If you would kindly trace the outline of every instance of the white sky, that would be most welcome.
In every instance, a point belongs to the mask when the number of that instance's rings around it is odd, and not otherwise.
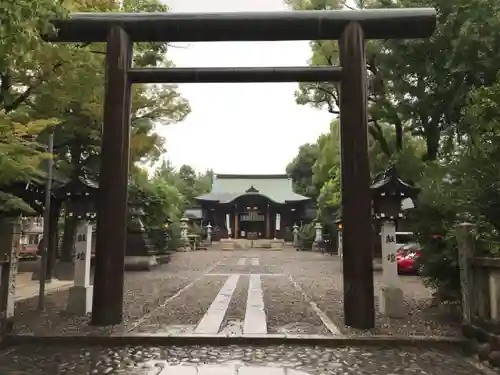
[[[332,116],[325,110],[316,110],[306,106],[300,106],[295,103],[294,92],[299,86],[295,83],[260,84],[182,84],[179,88],[183,96],[189,100],[192,111],[182,123],[160,127],[159,132],[167,139],[167,157],[176,166],[189,164],[199,171],[212,169],[217,173],[284,173],[286,166],[296,154],[300,145],[307,142],[314,142],[321,133],[327,132]],[[203,43],[179,44],[182,48],[170,48],[168,56],[178,67],[255,66],[306,66],[311,54],[308,42],[299,42],[259,42]],[[277,11],[286,9],[283,0],[163,0],[173,12]]]

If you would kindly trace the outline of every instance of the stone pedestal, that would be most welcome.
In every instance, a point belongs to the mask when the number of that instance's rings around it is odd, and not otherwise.
[[[393,318],[400,318],[405,315],[404,304],[404,297],[402,289],[398,287],[383,286],[381,290],[380,303],[380,311],[387,316]]]
[[[404,316],[404,299],[402,289],[401,289],[396,258],[396,251],[397,253],[395,222],[392,220],[383,220],[381,231],[382,251],[382,281],[381,298],[379,306],[380,312],[385,315],[392,318],[399,318]]]
[[[91,312],[92,308],[93,288],[92,286],[77,286],[75,285],[69,289],[69,295],[67,307],[67,311],[74,314],[79,315],[85,315]]]
[[[93,290],[90,284],[91,253],[92,245],[92,225],[86,221],[82,221],[77,228],[77,236],[75,246],[74,275],[74,286],[70,288],[67,306],[67,311],[79,315],[85,315],[91,312],[92,308],[92,294]]]

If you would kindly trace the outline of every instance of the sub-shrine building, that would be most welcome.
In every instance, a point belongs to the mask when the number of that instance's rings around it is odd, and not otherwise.
[[[195,198],[200,205],[204,223],[212,225],[214,237],[219,238],[248,239],[282,239],[289,240],[292,236],[293,224],[301,225],[314,219],[315,211],[311,206],[311,199],[294,192],[292,181],[287,175],[252,175],[218,174],[213,177],[212,189],[209,193]]]

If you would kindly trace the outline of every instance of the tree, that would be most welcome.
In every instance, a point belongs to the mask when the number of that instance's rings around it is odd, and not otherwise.
[[[70,11],[167,11],[167,7],[156,0],[126,0],[122,2],[107,0],[92,1],[78,0],[64,3],[65,8],[38,10],[32,14],[40,18],[29,21],[26,27],[31,27],[27,35],[29,51],[21,50],[16,44],[19,40],[2,39],[0,51],[19,53],[18,59],[0,66],[1,87],[0,91],[4,110],[12,116],[34,119],[59,118],[60,125],[42,132],[38,138],[42,141],[50,130],[55,133],[56,164],[59,171],[74,179],[85,169],[98,173],[100,161],[100,140],[102,125],[102,108],[104,88],[104,72],[105,44],[87,43],[72,45],[42,43],[37,31],[49,31],[48,19],[62,17]],[[189,105],[178,93],[175,86],[147,85],[135,85],[132,92],[132,113],[131,164],[132,170],[136,161],[147,162],[157,159],[164,151],[163,139],[153,131],[156,125],[181,121],[189,112]],[[168,46],[164,43],[139,43],[134,50],[134,65],[139,66],[172,66],[165,56]],[[67,253],[71,252],[74,235],[74,222],[68,219],[63,243]],[[22,64],[24,57],[34,68]],[[28,14],[32,6],[25,2]]]
[[[316,162],[318,155],[318,146],[315,144],[305,144],[300,146],[298,154],[286,168],[287,173],[293,181],[294,185],[294,190],[299,194],[315,199],[318,193],[316,187],[313,183],[313,167]]]
[[[438,13],[438,27],[430,40],[401,41],[397,40],[371,41],[367,46],[367,68],[370,79],[369,112],[370,135],[376,139],[387,154],[391,152],[384,139],[380,124],[384,122],[394,127],[396,134],[396,150],[400,149],[404,133],[418,134],[426,141],[425,160],[437,160],[441,150],[446,151],[453,148],[467,132],[463,123],[463,110],[467,104],[470,94],[474,89],[494,82],[500,65],[500,44],[498,40],[500,33],[500,3],[494,0],[455,1],[437,0],[373,0],[358,2],[358,7],[418,7],[431,6],[436,8]],[[310,104],[317,107],[326,107],[332,113],[338,112],[338,91],[334,84],[302,84],[297,97],[298,104]],[[336,42],[312,42],[311,65],[338,65],[338,47]],[[336,1],[320,0],[291,0],[294,9],[326,9],[337,8],[342,4]]]

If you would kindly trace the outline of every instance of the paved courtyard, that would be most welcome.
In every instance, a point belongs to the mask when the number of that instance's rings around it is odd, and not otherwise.
[[[198,334],[230,336],[292,334],[338,337],[344,335],[422,335],[455,336],[459,335],[458,324],[429,305],[430,291],[425,288],[417,277],[403,277],[407,315],[404,319],[390,320],[377,315],[377,327],[371,331],[361,332],[343,326],[342,285],[342,267],[339,259],[328,255],[286,249],[282,251],[259,250],[220,251],[216,250],[176,253],[169,264],[162,265],[150,272],[127,272],[125,280],[124,324],[107,328],[88,326],[89,317],[77,317],[64,311],[69,291],[58,291],[47,296],[47,310],[42,314],[36,311],[36,297],[16,303],[15,333],[42,336],[108,335],[112,334],[194,335]],[[102,374],[149,375],[189,374],[290,375],[313,374],[481,374],[479,370],[459,354],[423,348],[330,348],[289,345],[260,347],[238,346],[129,347],[113,348],[76,346],[67,347],[39,345],[10,348],[0,355],[0,375]],[[375,272],[376,297],[380,286],[380,274]]]
[[[425,288],[417,276],[402,276],[406,301],[407,316],[403,319],[387,319],[378,314],[376,328],[368,332],[360,332],[343,326],[342,281],[341,261],[337,257],[308,252],[296,252],[292,248],[281,251],[259,250],[220,251],[216,250],[176,253],[169,264],[163,265],[149,272],[127,272],[125,283],[125,323],[111,328],[97,328],[88,326],[89,317],[78,317],[64,312],[69,291],[56,292],[47,297],[47,311],[42,314],[36,311],[36,297],[16,304],[16,332],[40,335],[61,335],[147,333],[176,335],[193,333],[233,335],[250,334],[311,334],[318,335],[363,334],[456,336],[459,332],[457,322],[435,308],[429,308],[430,291]],[[380,272],[374,272],[376,296],[380,287]]]

